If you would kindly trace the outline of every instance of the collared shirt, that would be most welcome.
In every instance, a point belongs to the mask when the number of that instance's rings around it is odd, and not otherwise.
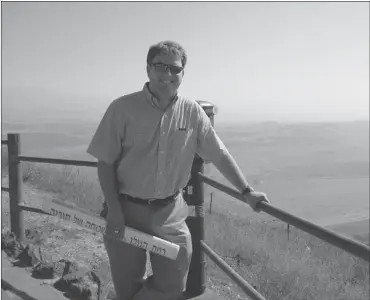
[[[218,160],[227,153],[227,149],[217,135],[213,128],[210,120],[202,108],[196,101],[177,95],[165,111],[159,108],[158,101],[151,93],[146,83],[143,90],[118,98],[112,102],[105,113],[89,146],[87,152],[100,160],[110,164],[116,164],[119,192],[144,199],[168,197],[186,186],[190,178],[191,167],[196,153],[205,160],[212,162]]]

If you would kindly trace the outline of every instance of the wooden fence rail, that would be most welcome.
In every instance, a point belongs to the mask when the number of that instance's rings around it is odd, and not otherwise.
[[[71,165],[78,166],[93,167],[97,167],[97,162],[88,161],[74,160],[61,159],[47,158],[36,157],[22,156],[18,156],[18,160],[21,161],[25,162],[44,163],[52,164]]]
[[[205,241],[201,241],[201,245],[202,249],[212,261],[222,269],[240,288],[253,300],[266,300],[263,296],[256,291],[253,286],[252,286],[246,281],[221,258],[212,248],[205,243]]]
[[[334,232],[312,223],[302,218],[293,215],[275,207],[272,205],[267,203],[261,202],[258,208],[270,215],[313,235],[320,239],[340,248],[345,251],[350,253],[367,261],[370,261],[370,247],[347,237]],[[231,196],[244,202],[244,197],[239,192],[208,177],[200,173],[198,175],[202,181],[215,188],[222,191]]]

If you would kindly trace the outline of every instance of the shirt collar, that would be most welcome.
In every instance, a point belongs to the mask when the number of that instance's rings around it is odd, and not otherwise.
[[[149,88],[149,82],[146,82],[144,85],[143,90],[145,97],[146,100],[152,105],[159,107],[158,99],[152,94]],[[177,93],[172,102],[172,104],[177,101],[179,97],[178,93]]]

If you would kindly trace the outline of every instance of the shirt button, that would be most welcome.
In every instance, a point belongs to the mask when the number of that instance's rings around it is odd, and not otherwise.
[[[161,149],[160,154],[163,154],[165,152],[162,150]]]

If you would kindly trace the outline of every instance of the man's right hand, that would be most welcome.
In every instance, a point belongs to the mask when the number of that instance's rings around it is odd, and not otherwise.
[[[106,233],[105,233],[107,237],[112,239],[119,240],[123,239],[124,235],[125,227],[125,221],[123,212],[120,204],[116,205],[118,206],[109,206],[108,209],[108,213],[106,218],[107,222],[106,229]]]

